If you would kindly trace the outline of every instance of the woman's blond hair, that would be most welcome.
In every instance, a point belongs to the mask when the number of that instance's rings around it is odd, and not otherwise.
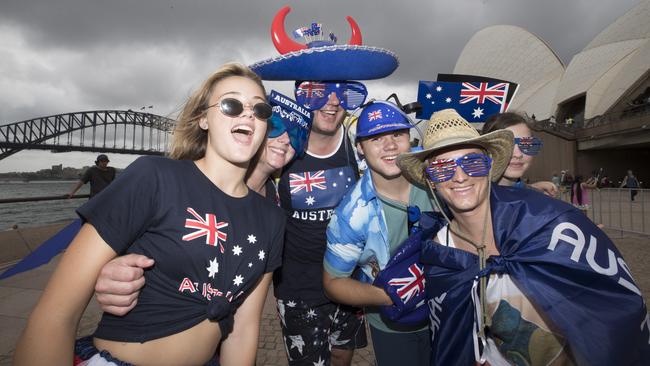
[[[205,116],[214,87],[221,81],[229,77],[237,76],[247,78],[259,85],[263,92],[264,97],[266,93],[260,77],[247,67],[238,63],[227,63],[221,67],[205,80],[199,89],[194,92],[189,98],[182,109],[173,132],[173,138],[169,154],[172,159],[185,160],[197,160],[205,156],[207,141],[207,131],[200,128],[199,123],[200,119]]]

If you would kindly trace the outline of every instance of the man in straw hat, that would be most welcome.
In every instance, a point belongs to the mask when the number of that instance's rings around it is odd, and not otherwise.
[[[393,103],[382,101],[375,101],[368,104],[360,113],[356,128],[356,149],[364,157],[369,169],[343,198],[333,214],[327,229],[327,246],[324,259],[324,285],[327,295],[333,300],[347,305],[362,306],[370,327],[377,365],[429,365],[430,341],[427,313],[412,325],[394,322],[381,316],[377,305],[392,304],[392,300],[383,289],[371,285],[379,272],[385,268],[391,256],[409,235],[409,229],[415,225],[418,218],[408,214],[413,210],[432,211],[431,201],[426,190],[413,186],[403,177],[394,159],[401,153],[411,151],[409,130],[414,126],[406,114]],[[397,348],[404,352],[394,352]]]
[[[494,184],[507,167],[513,148],[513,134],[506,130],[498,130],[482,136],[452,109],[446,109],[432,115],[424,137],[422,151],[399,155],[398,162],[404,176],[415,183],[427,186],[439,195],[442,215],[432,228],[424,230],[416,247],[421,250],[421,260],[425,265],[426,286],[432,333],[432,365],[468,365],[477,363],[495,365],[520,364],[576,364],[583,365],[642,364],[650,359],[649,320],[643,298],[619,252],[607,236],[579,211],[567,204],[531,190],[519,190]]]

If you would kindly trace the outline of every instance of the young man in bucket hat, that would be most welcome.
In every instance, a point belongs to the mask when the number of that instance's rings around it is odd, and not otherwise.
[[[482,136],[452,109],[433,113],[424,137],[422,151],[400,155],[397,160],[403,174],[411,181],[426,185],[435,190],[446,210],[432,227],[423,231],[419,242],[413,244],[421,253],[421,260],[425,266],[426,288],[432,333],[432,364],[451,365],[489,364],[494,365],[523,364],[634,365],[647,363],[650,355],[649,336],[649,319],[643,298],[622,257],[609,238],[586,217],[572,206],[534,191],[494,185],[507,166],[512,152],[513,136],[509,130],[498,130]]]
[[[372,285],[379,271],[384,269],[390,258],[399,246],[409,235],[409,231],[415,220],[409,220],[409,210],[432,211],[431,200],[426,191],[409,183],[402,175],[396,161],[397,155],[410,151],[410,130],[414,126],[406,115],[396,106],[388,102],[376,101],[366,106],[360,113],[356,129],[357,152],[365,158],[368,169],[361,178],[343,198],[333,214],[327,229],[327,247],[324,260],[324,286],[329,298],[344,304],[365,306],[364,311],[370,327],[377,365],[429,365],[430,335],[426,318],[415,324],[407,325],[397,323],[381,316],[377,305],[389,305],[393,302],[383,289]],[[361,272],[352,276],[358,267]]]

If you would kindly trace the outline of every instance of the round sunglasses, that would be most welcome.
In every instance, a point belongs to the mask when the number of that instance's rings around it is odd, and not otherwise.
[[[244,104],[237,99],[233,98],[225,98],[218,102],[208,106],[206,110],[213,107],[218,106],[221,112],[225,115],[231,117],[237,117],[241,115],[244,110]],[[264,102],[260,102],[253,105],[252,110],[253,110],[253,114],[256,118],[261,120],[265,120],[269,119],[272,115],[272,108],[270,104]]]
[[[454,175],[458,166],[470,177],[479,177],[488,176],[491,166],[492,159],[488,156],[484,154],[475,153],[471,153],[455,159],[442,159],[432,161],[425,170],[432,182],[437,183],[441,183],[450,180]]]

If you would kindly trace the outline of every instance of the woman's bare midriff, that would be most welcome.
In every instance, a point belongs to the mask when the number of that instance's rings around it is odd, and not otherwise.
[[[100,350],[106,350],[116,358],[139,366],[154,365],[164,366],[169,365],[204,365],[213,355],[221,339],[221,335],[218,323],[210,321],[206,319],[193,327],[176,334],[142,343],[134,342],[120,342],[94,338],[94,344]]]

